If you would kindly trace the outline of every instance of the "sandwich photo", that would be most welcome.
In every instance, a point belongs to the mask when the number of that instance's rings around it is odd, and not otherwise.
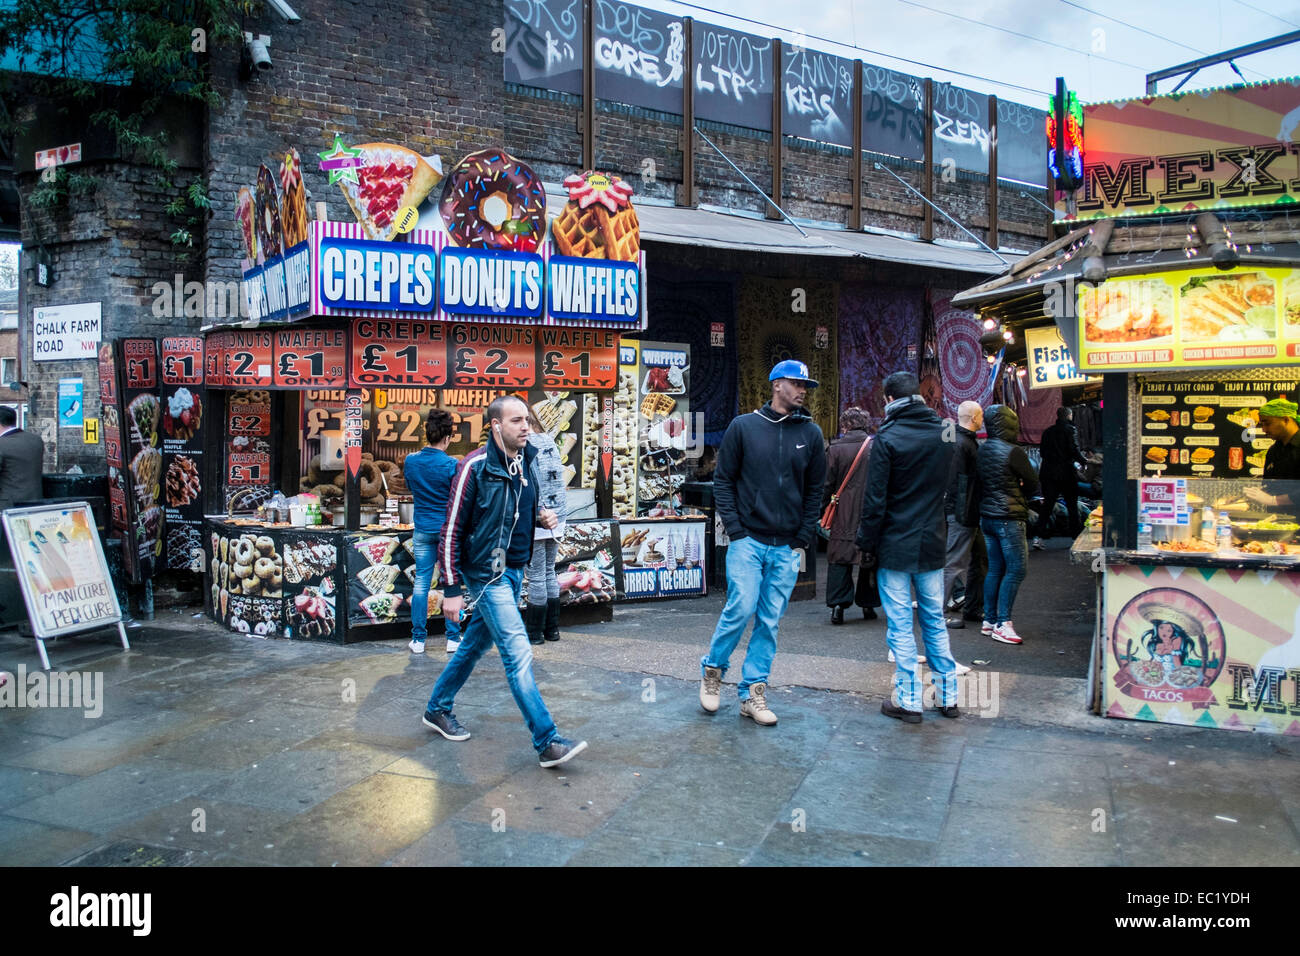
[[[1163,464],[1167,461],[1169,453],[1167,448],[1159,446],[1150,446],[1146,452],[1146,458],[1150,461]]]
[[[1205,464],[1213,460],[1215,456],[1215,450],[1208,447],[1198,447],[1191,452],[1190,459],[1193,464]]]
[[[1196,423],[1204,423],[1209,421],[1214,415],[1215,409],[1207,406],[1198,406],[1193,411],[1193,418]]]
[[[1283,280],[1283,320],[1287,327],[1286,332],[1288,337],[1300,336],[1300,273],[1294,273]]]

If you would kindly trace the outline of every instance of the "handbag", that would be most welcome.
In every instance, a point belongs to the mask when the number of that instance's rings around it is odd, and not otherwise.
[[[872,436],[868,436],[863,442],[839,488],[832,496],[819,522],[818,532],[824,539],[829,539],[832,526],[840,497],[852,477],[863,454],[868,448],[872,440]]]

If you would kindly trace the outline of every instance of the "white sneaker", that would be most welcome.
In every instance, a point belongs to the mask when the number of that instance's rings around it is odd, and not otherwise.
[[[888,653],[888,660],[891,664],[896,662],[894,653],[891,648]],[[926,659],[924,654],[918,654],[918,663],[924,663]]]
[[[455,641],[448,639],[446,643],[446,652],[449,654],[453,654],[459,649],[460,643],[459,641]]]
[[[413,654],[425,654],[425,642],[412,639],[407,646]]]
[[[981,626],[981,636],[991,636],[996,627],[996,625],[987,620],[983,620]]]
[[[1018,645],[1023,643],[1022,638],[1017,634],[1011,621],[1009,620],[997,626],[993,630],[990,636],[997,641],[1008,644]]]
[[[962,676],[971,672],[971,668],[968,666],[954,660],[955,666],[955,672],[956,676]]]
[[[1033,537],[1031,545],[1034,550],[1045,550],[1045,546],[1043,540],[1039,537]]]

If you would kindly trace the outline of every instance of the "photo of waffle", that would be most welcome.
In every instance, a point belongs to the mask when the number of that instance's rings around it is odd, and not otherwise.
[[[333,542],[325,539],[304,538],[285,542],[283,546],[284,577],[287,582],[295,585],[317,578],[325,577],[333,574],[337,567],[337,547]]]
[[[646,373],[642,387],[642,393],[648,397],[655,393],[661,393],[667,395],[680,395],[685,393],[686,389],[684,377],[684,369],[678,366],[650,367]]]
[[[136,534],[138,543],[147,547],[141,548],[141,553],[147,553],[157,557],[161,555],[163,542],[161,537],[164,517],[162,507],[152,506],[142,510],[137,519]]]
[[[679,489],[685,482],[685,475],[650,474],[642,476],[638,492],[638,496],[642,502],[656,501],[668,497]]]
[[[556,563],[559,564],[593,556],[602,549],[611,546],[610,524],[604,522],[590,523],[575,522],[567,524],[565,533],[557,543],[557,552]]]
[[[1173,329],[1174,305],[1173,290],[1161,280],[1133,280],[1129,281],[1109,281],[1097,287],[1080,288],[1080,311],[1085,323],[1085,342],[1092,344],[1150,342],[1172,335]]]
[[[242,486],[228,489],[227,494],[226,507],[227,513],[255,512],[259,506],[269,501],[272,495],[271,489],[267,486]]]
[[[569,392],[547,392],[547,398],[534,404],[532,408],[544,430],[553,437],[559,433],[567,431],[577,410],[577,403],[568,398]]]
[[[319,639],[333,636],[335,629],[335,599],[314,587],[305,587],[301,593],[294,596],[292,606],[287,612],[287,623],[290,629],[290,637],[296,639]]]
[[[194,460],[190,456],[176,455],[167,469],[165,485],[167,506],[179,507],[197,500],[201,492],[200,476]]]
[[[199,530],[190,524],[170,527],[166,536],[166,568],[174,570],[186,570],[201,572],[203,568],[203,555]]]
[[[569,200],[551,224],[551,235],[556,251],[563,256],[609,259],[631,262],[638,262],[640,251],[639,222],[631,201],[632,187],[619,177],[603,172],[587,171],[566,178],[563,183],[569,194]]]
[[[279,165],[279,178],[282,191],[282,223],[285,246],[289,248],[307,240],[307,197],[301,174],[301,160],[296,148],[290,148]]]
[[[1216,341],[1246,341],[1274,339],[1277,334],[1274,280],[1262,273],[1249,273],[1232,276],[1196,276],[1180,289],[1180,309],[1183,340],[1193,342]]]
[[[147,447],[135,455],[130,465],[136,497],[141,504],[150,504],[157,500],[162,468],[162,455],[156,448]]]

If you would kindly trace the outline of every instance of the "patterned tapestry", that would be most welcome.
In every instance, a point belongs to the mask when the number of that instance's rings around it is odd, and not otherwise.
[[[939,412],[942,416],[956,419],[958,406],[965,400],[977,401],[984,408],[991,403],[993,389],[993,367],[987,361],[979,342],[983,329],[976,319],[975,313],[952,307],[951,300],[957,291],[933,289],[928,293],[935,324],[943,386],[943,409]]]
[[[834,284],[745,277],[741,282],[736,322],[736,336],[740,371],[739,386],[739,412],[746,413],[760,407],[771,398],[771,387],[768,377],[773,366],[787,357],[803,360],[821,387],[810,391],[806,407],[827,437],[837,434],[839,392],[835,366],[836,346],[836,297]]]
[[[704,413],[704,443],[718,446],[727,426],[736,415],[737,363],[737,337],[735,323],[735,296],[733,283],[725,281],[696,281],[674,282],[663,278],[661,272],[652,272],[648,287],[648,329],[638,337],[645,340],[687,343],[691,348],[690,407],[692,413]],[[711,325],[719,322],[724,324],[724,346],[716,347],[711,344]]]
[[[844,283],[840,285],[839,306],[839,339],[840,389],[843,406],[855,405],[866,409],[878,420],[883,418],[884,399],[881,389],[884,378],[896,371],[919,372],[918,356],[924,311],[924,289],[885,287],[862,283]]]

